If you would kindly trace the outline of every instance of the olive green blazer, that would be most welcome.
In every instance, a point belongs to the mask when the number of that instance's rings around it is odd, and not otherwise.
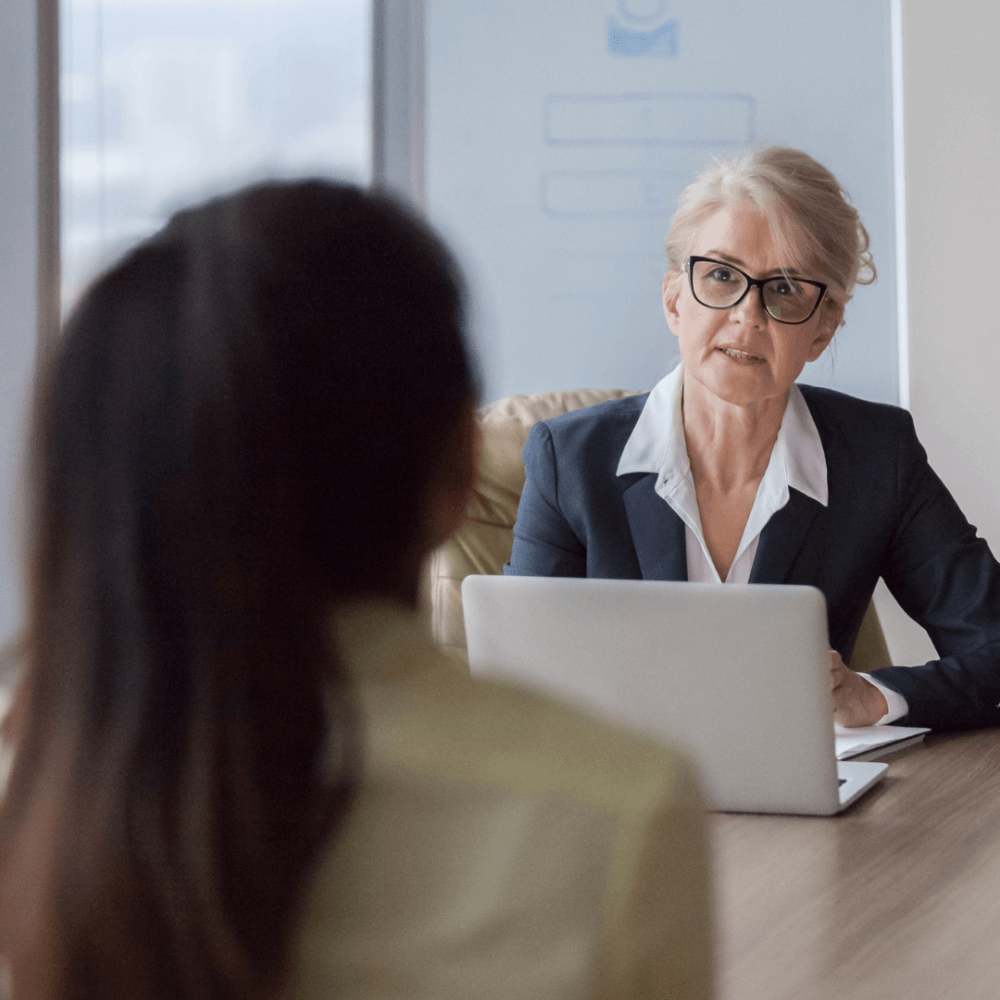
[[[701,802],[691,767],[679,753],[524,690],[470,677],[467,667],[434,644],[420,616],[398,605],[368,603],[339,614],[334,633],[353,679],[364,728],[363,780],[359,797],[317,871],[301,937],[297,990],[300,997],[435,1000],[443,998],[609,998],[680,997],[693,1000],[710,997],[709,888]]]

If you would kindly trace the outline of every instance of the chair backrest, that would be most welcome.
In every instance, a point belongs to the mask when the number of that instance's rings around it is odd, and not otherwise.
[[[451,539],[432,553],[425,568],[423,601],[429,613],[432,631],[440,645],[464,654],[466,647],[460,588],[462,580],[469,574],[500,574],[511,553],[517,509],[525,478],[521,453],[531,427],[535,422],[614,398],[632,395],[637,391],[584,389],[525,396],[510,396],[481,408],[476,415],[482,431],[482,447],[477,478],[465,520]],[[874,604],[869,604],[850,663],[854,670],[871,670],[891,663]]]

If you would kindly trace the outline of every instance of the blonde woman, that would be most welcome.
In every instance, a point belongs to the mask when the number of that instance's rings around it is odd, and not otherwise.
[[[524,451],[527,475],[517,520],[510,574],[805,584],[818,586],[827,597],[835,702],[840,722],[853,726],[895,721],[944,729],[1000,724],[1000,567],[930,467],[906,411],[795,382],[807,361],[818,359],[834,336],[856,284],[875,280],[867,232],[833,174],[802,151],[774,146],[713,162],[683,193],[666,240],[668,267],[661,289],[666,320],[679,345],[681,364],[648,393],[562,416],[535,426]],[[928,630],[941,658],[910,670],[894,666],[865,676],[846,669],[863,616],[880,575],[905,610]]]

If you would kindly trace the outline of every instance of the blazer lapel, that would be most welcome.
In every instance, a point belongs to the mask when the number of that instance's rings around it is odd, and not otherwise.
[[[643,579],[687,581],[685,527],[683,521],[654,490],[657,474],[651,473],[644,476],[624,491],[623,496],[628,521]]]
[[[786,505],[773,515],[761,533],[757,551],[749,579],[750,583],[783,583],[821,506],[819,502],[810,498],[793,488]]]

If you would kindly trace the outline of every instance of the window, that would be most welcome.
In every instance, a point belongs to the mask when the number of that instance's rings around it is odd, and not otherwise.
[[[72,302],[92,275],[129,245],[156,230],[176,207],[263,176],[327,175],[367,183],[371,172],[371,0],[61,0],[61,109],[62,291],[64,307]]]

